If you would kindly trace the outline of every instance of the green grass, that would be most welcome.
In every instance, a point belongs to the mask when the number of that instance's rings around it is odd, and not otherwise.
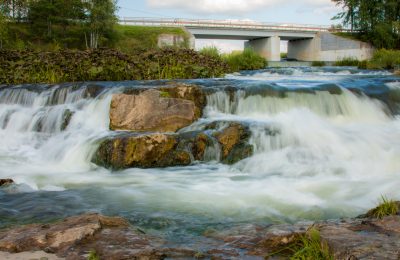
[[[220,52],[217,47],[213,46],[209,46],[211,47],[206,47],[202,48],[199,52],[200,54],[216,58],[221,58],[221,56]]]
[[[283,59],[287,58],[287,53],[280,53],[280,58]]]
[[[398,204],[395,201],[387,199],[386,197],[382,195],[380,204],[375,208],[369,211],[366,215],[368,217],[378,218],[381,219],[386,216],[395,215],[396,215],[399,210]]]
[[[261,69],[265,68],[268,64],[267,60],[259,55],[255,51],[250,48],[246,48],[243,52],[233,52],[229,54],[226,54],[222,55],[222,59],[229,65],[232,70],[232,71],[249,70],[254,70]]]
[[[353,57],[345,57],[340,60],[335,62],[334,65],[335,66],[356,66],[358,67],[360,63],[361,62],[357,59]]]
[[[118,35],[118,39],[115,44],[115,48],[122,51],[126,53],[130,53],[134,49],[150,49],[158,47],[158,37],[163,34],[171,34],[184,37],[185,42],[182,47],[188,47],[188,34],[182,28],[176,27],[162,27],[140,26],[118,25],[114,27]]]
[[[311,66],[316,67],[321,67],[326,65],[326,63],[322,61],[313,61]]]
[[[375,51],[375,52],[371,60],[368,62],[367,67],[370,69],[395,69],[395,68],[400,66],[400,50],[391,50],[382,49]]]
[[[280,256],[284,257],[288,259],[297,260],[333,260],[334,258],[330,251],[329,247],[326,242],[321,240],[320,232],[315,228],[311,228],[303,235],[301,235],[294,239],[288,246],[284,247],[277,251],[265,257],[267,259],[273,256]]]

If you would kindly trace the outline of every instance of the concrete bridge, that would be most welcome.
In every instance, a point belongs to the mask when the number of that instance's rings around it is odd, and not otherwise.
[[[170,26],[183,27],[192,34],[195,39],[214,39],[245,40],[245,47],[251,47],[258,53],[270,61],[280,61],[280,40],[288,41],[288,58],[303,61],[335,61],[347,57],[352,57],[361,60],[367,59],[371,57],[374,49],[368,44],[358,41],[348,39],[334,35],[330,26],[298,24],[263,23],[251,21],[219,20],[168,19],[160,18],[122,18],[119,23],[123,24],[149,26]],[[343,29],[339,30],[335,29],[335,32],[346,32],[349,30]]]

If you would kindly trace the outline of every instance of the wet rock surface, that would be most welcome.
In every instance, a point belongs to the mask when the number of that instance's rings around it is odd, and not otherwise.
[[[217,160],[227,164],[233,164],[252,155],[253,151],[253,146],[248,143],[250,136],[250,132],[247,127],[237,122],[217,122],[205,126],[204,130],[186,131],[179,133],[136,133],[122,132],[102,140],[92,160],[96,164],[107,168],[116,169],[121,169],[137,167],[142,168],[180,166],[188,165],[192,163],[210,160]],[[213,149],[213,154],[207,154],[207,149]]]
[[[90,252],[95,252],[102,259],[192,259],[196,258],[215,259],[264,259],[285,248],[312,228],[318,230],[321,238],[321,243],[326,243],[335,259],[400,259],[400,215],[388,216],[381,219],[371,218],[361,218],[299,223],[263,226],[250,224],[236,226],[223,230],[210,230],[202,233],[207,245],[197,245],[192,243],[188,246],[170,247],[170,242],[162,238],[149,235],[143,231],[132,226],[125,219],[118,217],[108,217],[93,213],[68,218],[59,222],[48,224],[36,224],[0,230],[0,251],[12,253],[33,252],[43,251],[54,255],[54,259],[60,258],[71,259],[86,259]],[[275,255],[270,259],[285,259]]]
[[[8,186],[15,183],[14,182],[12,179],[0,179],[0,187],[3,187]]]

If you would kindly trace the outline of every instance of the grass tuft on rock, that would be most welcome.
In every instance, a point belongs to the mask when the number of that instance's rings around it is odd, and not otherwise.
[[[381,219],[386,216],[396,215],[397,214],[399,210],[399,206],[397,202],[392,200],[386,199],[388,198],[382,195],[380,204],[375,208],[367,212],[366,217],[378,218]]]
[[[89,253],[88,258],[87,256],[87,260],[100,260],[100,258],[95,250],[91,250]]]
[[[285,259],[298,260],[333,260],[334,258],[330,251],[328,244],[324,241],[322,241],[319,230],[313,227],[312,226],[306,233],[295,238],[288,246],[284,247],[273,253],[265,257],[265,259],[269,259],[271,257],[284,257]]]

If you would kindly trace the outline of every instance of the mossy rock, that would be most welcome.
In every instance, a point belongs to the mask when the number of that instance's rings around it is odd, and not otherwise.
[[[119,136],[108,138],[102,141],[92,160],[92,161],[98,165],[113,169],[121,169],[137,167],[140,168],[153,168],[158,167],[181,166],[188,165],[191,163],[190,154],[185,151],[176,149],[179,142],[179,136],[159,133],[155,133],[153,134],[148,134],[138,135],[134,134],[128,135],[124,134]]]

